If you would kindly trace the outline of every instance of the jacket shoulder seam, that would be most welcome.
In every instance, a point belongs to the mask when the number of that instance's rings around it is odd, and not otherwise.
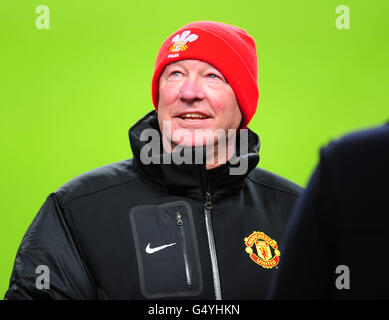
[[[62,202],[67,205],[68,204],[73,201],[77,199],[104,191],[115,187],[123,185],[132,181],[138,178],[138,177],[139,176],[135,175],[130,178],[130,179],[123,182],[111,185],[108,186],[100,189],[88,192],[83,193],[73,197],[65,201],[63,198],[64,197],[59,196],[64,200]],[[57,194],[57,192],[53,192],[56,194]]]
[[[252,178],[253,177],[248,176],[249,179],[256,184],[259,185],[267,187],[280,191],[287,193],[296,197],[300,196],[298,195],[300,194],[293,191],[277,186],[270,184],[262,182],[259,182]]]

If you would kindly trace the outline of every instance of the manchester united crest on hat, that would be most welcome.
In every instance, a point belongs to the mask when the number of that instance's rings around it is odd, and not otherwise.
[[[244,240],[246,247],[246,251],[249,255],[252,260],[256,263],[264,268],[269,269],[275,267],[279,262],[280,252],[278,248],[277,242],[262,232],[254,231],[251,235],[245,238]]]

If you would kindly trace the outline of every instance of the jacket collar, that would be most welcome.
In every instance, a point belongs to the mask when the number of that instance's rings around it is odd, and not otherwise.
[[[238,162],[234,165],[228,162],[224,165],[215,169],[210,170],[206,170],[205,164],[195,164],[193,160],[191,164],[176,164],[172,160],[170,164],[166,164],[166,157],[171,159],[171,155],[164,153],[161,140],[161,134],[158,123],[157,117],[157,113],[154,109],[129,129],[129,138],[137,170],[149,183],[155,184],[162,188],[170,194],[184,196],[197,200],[204,200],[207,191],[215,195],[214,200],[219,199],[237,191],[242,188],[243,182],[247,175],[255,168],[259,161],[259,150],[260,144],[258,136],[248,128],[248,152],[238,156]],[[145,164],[141,159],[142,148],[149,144],[150,140],[142,141],[141,136],[145,129],[153,129],[158,132],[159,144],[161,152],[152,156],[154,163]],[[248,162],[248,171],[241,175],[230,175],[230,167],[238,167],[243,158]],[[194,159],[195,148],[190,156]],[[238,144],[240,139],[236,139]]]

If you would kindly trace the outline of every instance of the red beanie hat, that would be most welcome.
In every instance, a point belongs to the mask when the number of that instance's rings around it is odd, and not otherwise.
[[[201,60],[211,64],[219,70],[227,80],[234,91],[239,104],[243,119],[242,118],[241,128],[245,128],[255,114],[259,97],[257,79],[257,62],[256,47],[254,39],[244,30],[234,26],[222,23],[209,21],[200,21],[185,25],[172,35],[162,44],[157,57],[152,83],[152,96],[154,107],[158,110],[159,90],[159,79],[166,65],[177,60],[192,59]]]

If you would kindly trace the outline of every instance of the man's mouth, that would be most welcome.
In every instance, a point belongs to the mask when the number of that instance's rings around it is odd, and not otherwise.
[[[178,117],[184,120],[193,120],[191,121],[207,119],[210,118],[206,115],[201,113],[182,113],[184,114],[180,114]]]

